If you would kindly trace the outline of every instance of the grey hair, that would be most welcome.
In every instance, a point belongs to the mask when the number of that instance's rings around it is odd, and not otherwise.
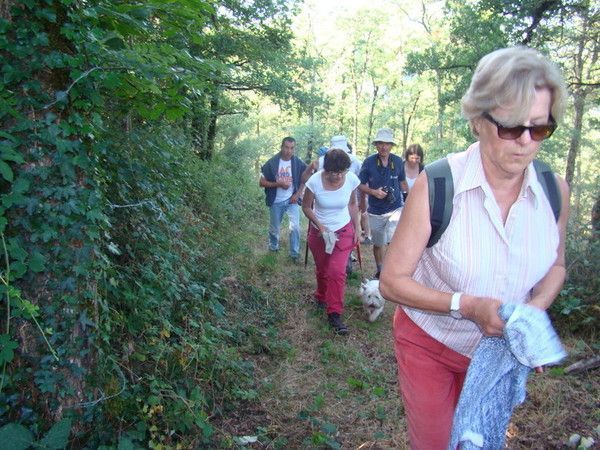
[[[514,114],[506,125],[511,126],[524,123],[531,107],[536,89],[547,88],[551,91],[551,102],[550,113],[558,123],[562,117],[566,107],[567,93],[564,80],[560,69],[550,60],[536,50],[522,46],[498,49],[486,55],[479,61],[472,78],[470,86],[462,99],[462,113],[465,118],[470,121],[498,107],[509,108]]]

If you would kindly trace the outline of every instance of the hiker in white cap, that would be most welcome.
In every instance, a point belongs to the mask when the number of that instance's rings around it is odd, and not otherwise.
[[[393,133],[390,128],[380,128],[377,133],[372,143],[377,148],[377,153],[370,156],[363,162],[359,177],[361,184],[359,188],[363,194],[360,200],[360,208],[361,212],[367,211],[369,215],[369,220],[374,257],[377,269],[374,277],[379,278],[386,246],[391,240],[399,220],[403,203],[402,192],[409,190],[406,182],[403,162],[401,157],[391,153],[392,148],[395,144]],[[368,210],[366,203],[366,195],[368,195]]]
[[[352,152],[346,137],[343,135],[336,135],[331,138],[331,143],[329,148],[325,147],[321,147],[319,150],[319,158],[310,163],[302,175],[302,179],[305,183],[311,175],[319,170],[323,170],[324,154],[331,149],[340,149],[345,151],[351,159],[351,165],[349,171],[353,173],[357,176],[359,175],[361,167],[361,163]],[[321,149],[326,149],[322,155],[321,153]]]

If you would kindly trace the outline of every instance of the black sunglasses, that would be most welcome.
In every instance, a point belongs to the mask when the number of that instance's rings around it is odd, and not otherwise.
[[[526,126],[522,125],[511,127],[504,126],[498,122],[487,112],[483,112],[481,116],[496,126],[499,139],[512,140],[519,138],[525,130],[529,131],[531,138],[535,141],[541,141],[550,137],[556,129],[557,125],[552,116],[550,114],[550,123],[543,125]]]

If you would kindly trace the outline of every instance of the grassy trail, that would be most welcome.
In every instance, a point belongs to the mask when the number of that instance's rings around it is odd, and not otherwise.
[[[388,303],[383,313],[374,324],[367,321],[358,297],[361,274],[356,270],[347,281],[346,302],[343,317],[350,331],[349,336],[336,336],[327,323],[325,312],[314,305],[312,296],[314,288],[314,266],[310,254],[308,267],[294,265],[285,260],[285,254],[266,256],[276,260],[275,266],[280,268],[270,281],[275,297],[284,303],[288,319],[282,327],[282,337],[292,345],[285,359],[270,373],[265,373],[271,380],[263,405],[273,418],[274,422],[290,448],[314,448],[319,446],[333,448],[407,448],[405,426],[401,402],[397,391],[396,370],[391,334],[391,323],[394,306]],[[362,254],[365,277],[374,272],[373,260],[371,247],[362,247]]]
[[[347,280],[346,307],[343,317],[350,330],[349,336],[335,336],[327,323],[325,313],[314,305],[312,298],[314,287],[314,265],[310,254],[307,266],[293,264],[287,256],[287,241],[282,242],[282,250],[277,253],[266,253],[261,239],[257,239],[253,257],[255,286],[267,294],[267,307],[276,308],[283,317],[276,336],[277,350],[253,357],[257,367],[256,379],[260,387],[257,401],[248,404],[248,409],[238,411],[225,427],[235,436],[255,436],[259,439],[245,448],[283,448],[408,449],[405,419],[397,386],[396,367],[391,334],[391,322],[395,305],[387,303],[384,312],[375,323],[368,323],[362,309],[358,296],[361,275],[355,262],[355,272]],[[600,381],[597,373],[592,372],[574,376],[563,375],[559,367],[531,377],[528,386],[528,400],[516,410],[509,428],[507,449],[551,449],[566,448],[565,443],[573,432],[597,438],[600,415],[597,400],[600,396]],[[374,271],[372,247],[362,247],[363,272],[368,278]],[[563,338],[570,354],[578,343],[569,338]]]

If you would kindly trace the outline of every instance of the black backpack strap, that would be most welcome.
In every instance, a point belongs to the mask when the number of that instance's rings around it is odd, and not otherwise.
[[[449,224],[452,213],[453,206],[454,188],[452,174],[447,158],[443,158],[427,165],[424,169],[427,174],[429,194],[430,221],[431,225],[431,234],[427,246],[429,248],[436,244]]]
[[[538,180],[542,186],[545,194],[549,201],[556,221],[559,220],[561,208],[561,197],[555,175],[547,164],[542,161],[535,159],[533,163]]]

